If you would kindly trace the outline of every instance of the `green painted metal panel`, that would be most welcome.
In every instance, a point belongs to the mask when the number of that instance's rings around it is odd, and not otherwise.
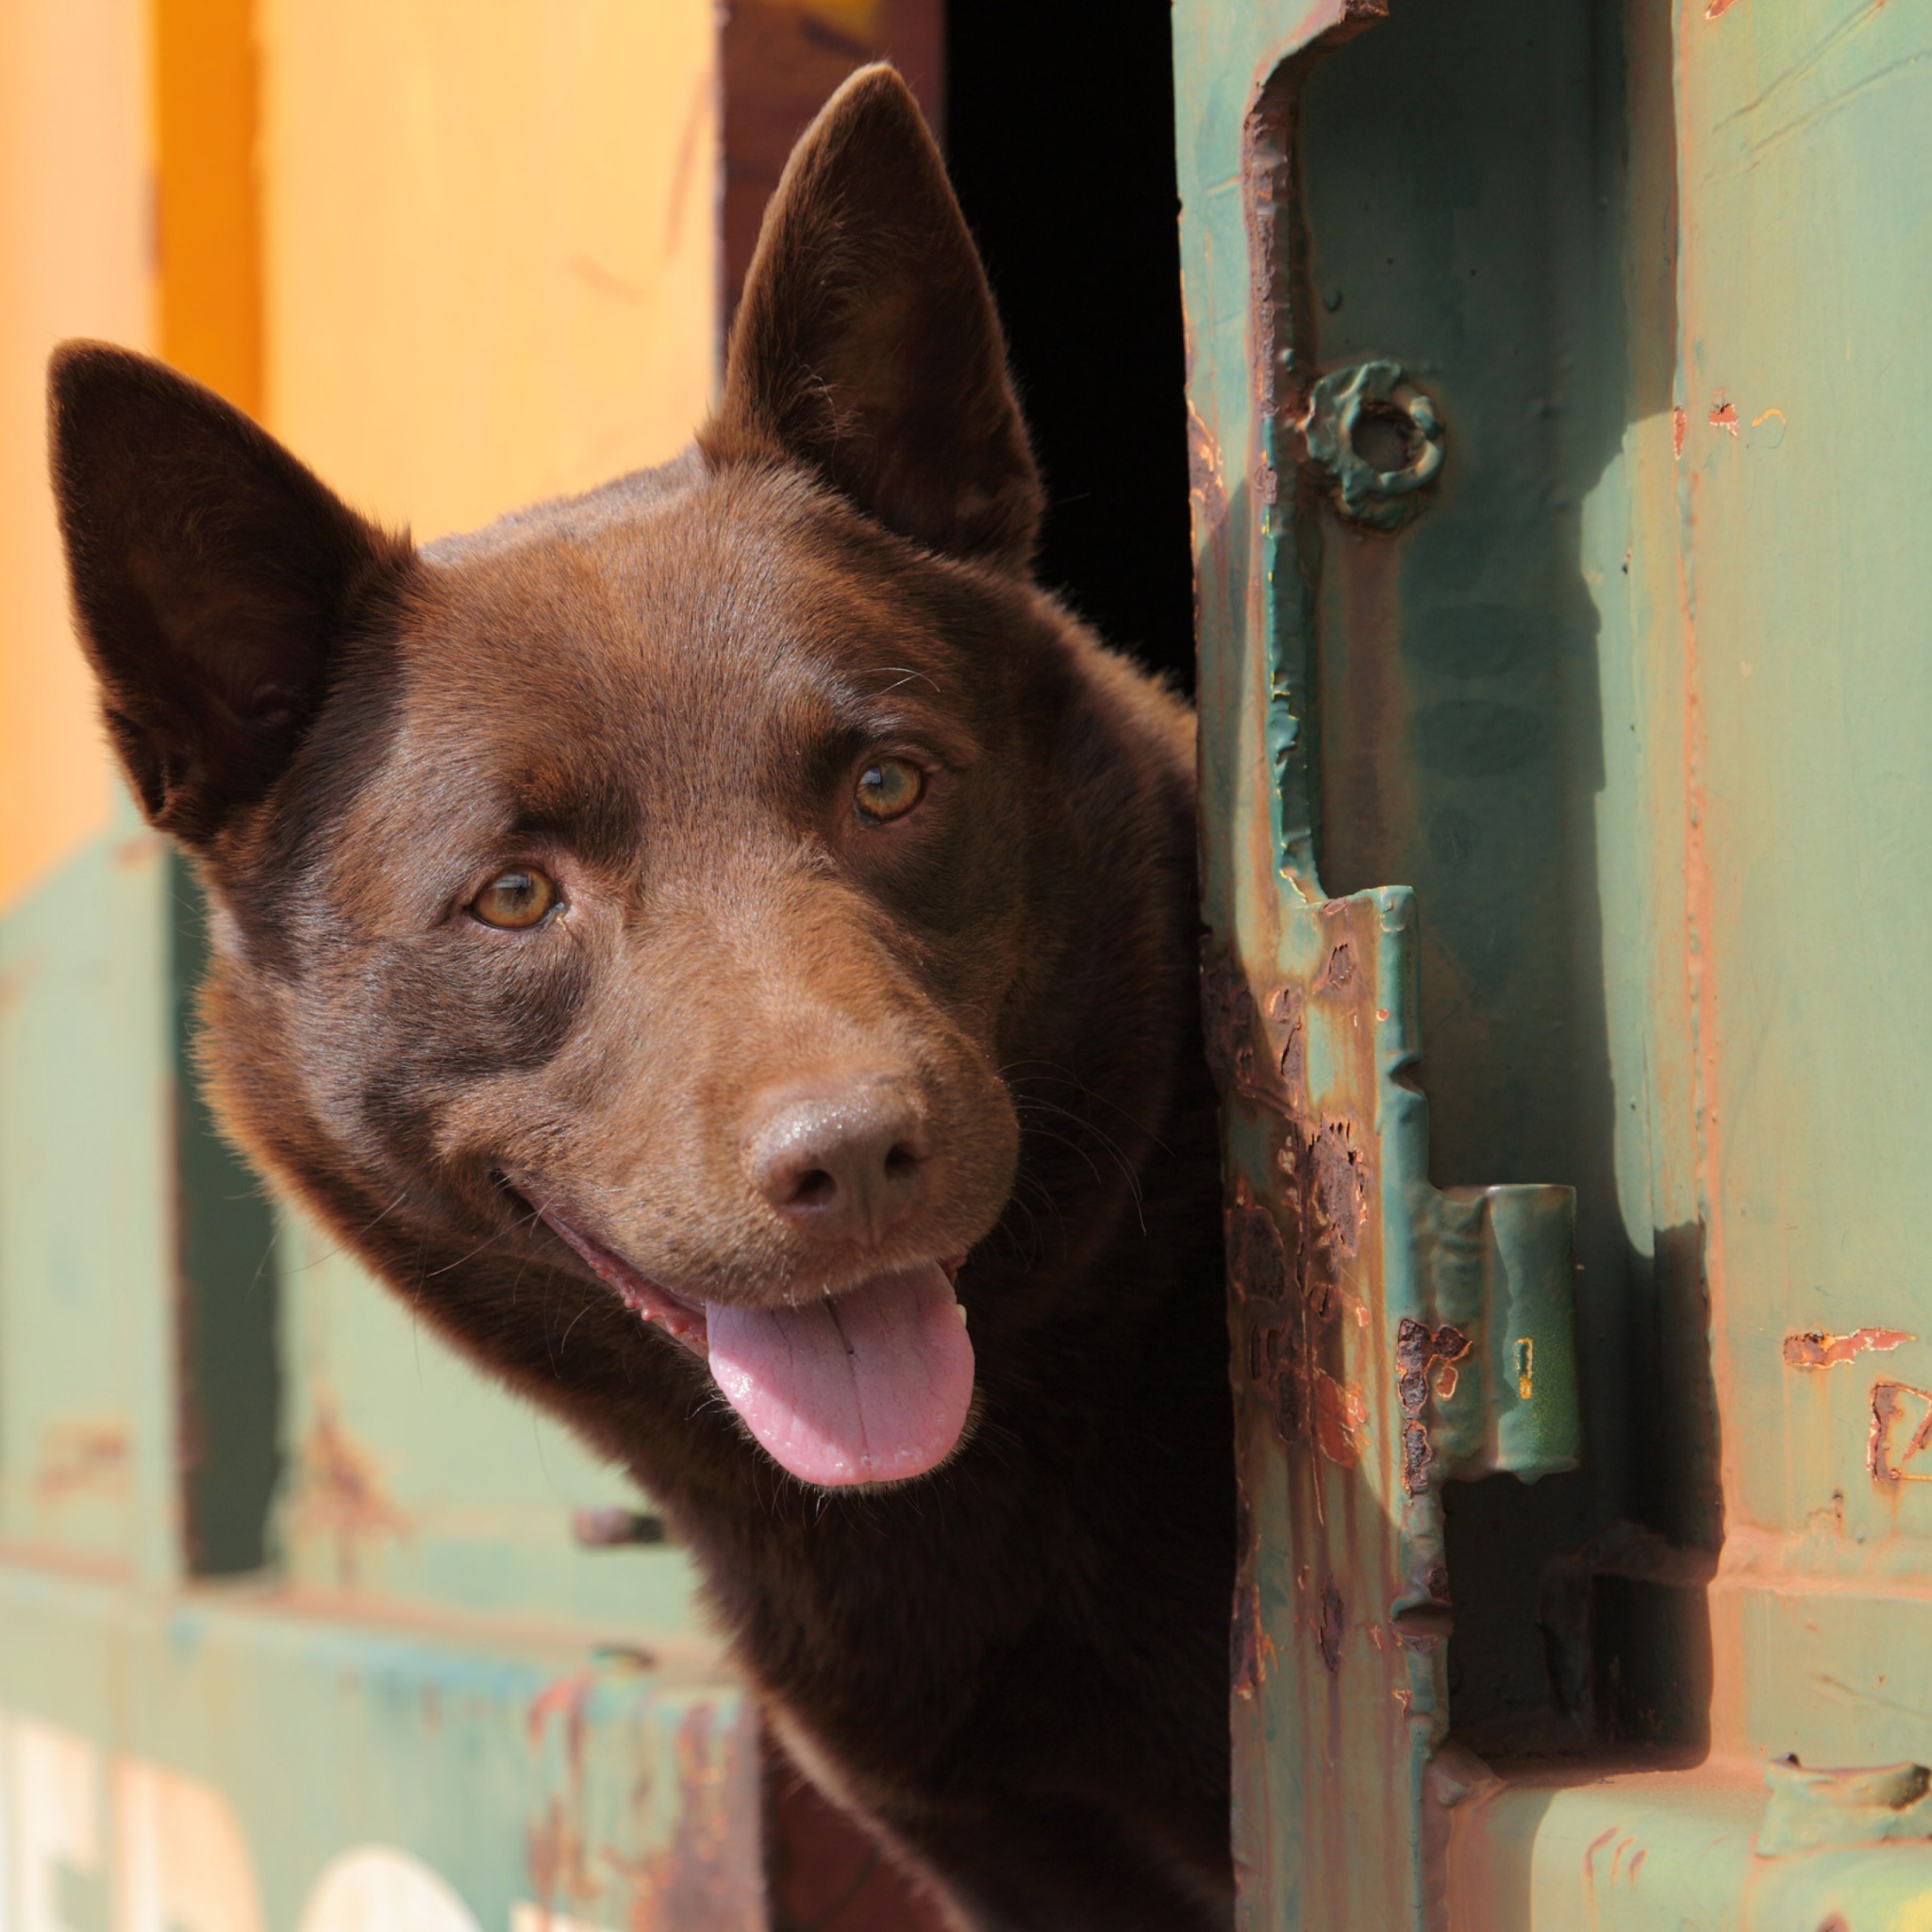
[[[0,923],[0,1542],[161,1583],[178,1568],[167,1118],[171,1094],[164,913],[167,853],[124,803],[113,829],[36,889]]]
[[[287,1582],[322,1595],[339,1592],[514,1619],[569,1618],[610,1640],[702,1647],[709,1642],[696,1602],[695,1573],[675,1545],[584,1547],[575,1534],[580,1511],[648,1511],[649,1504],[625,1476],[595,1459],[556,1421],[511,1398],[423,1328],[402,1301],[291,1213],[284,1224],[287,1482],[278,1499],[274,1531]]]
[[[1932,1043],[1925,978],[1932,685],[1925,673],[1929,495],[1905,441],[1932,394],[1924,346],[1932,286],[1932,32],[1924,12],[1836,4],[1792,16],[1682,21],[1675,57],[1679,118],[1699,136],[1680,161],[1679,381],[1684,442],[1674,476],[1681,581],[1669,671],[1645,694],[1683,714],[1685,919],[1698,958],[1690,1059],[1725,1420],[1726,1564],[1713,1591],[1713,1616],[1740,1669],[1718,1686],[1726,1719],[1750,1743],[1808,1755],[1813,1723],[1840,1731],[1853,1703],[1885,1756],[1932,1760],[1931,1461],[1910,1447],[1932,1389],[1932,1300],[1910,1208],[1932,1140],[1932,1098],[1918,1073]],[[1919,1631],[1876,1703],[1842,1676],[1869,1649],[1875,1614]],[[1814,1368],[1787,1340],[1821,1332],[1868,1342],[1842,1363]],[[1767,1602],[1789,1590],[1806,1596],[1817,1644]],[[1828,919],[1796,917],[1793,897],[1816,890]],[[1797,1713],[1777,1680],[1812,1688]]]
[[[258,1189],[189,1091],[188,1006],[199,967],[200,908],[192,882],[122,801],[116,825],[0,920],[0,1932],[667,1932],[764,1924],[759,1747],[755,1706],[706,1630],[687,1557],[673,1545],[586,1546],[579,1511],[637,1520],[649,1506],[625,1480],[419,1330],[406,1307]]]
[[[1174,13],[1201,624],[1210,979],[1229,1120],[1237,1390],[1252,1540],[1236,1637],[1238,1803],[1245,1924],[1904,1927],[1932,1914],[1932,1813],[1919,1809],[1931,1758],[1932,1292],[1915,1263],[1912,1174],[1932,1151],[1924,1085],[1924,874],[1932,868],[1924,631],[1932,565],[1907,440],[1923,407],[1932,287],[1932,25],[1897,5],[1449,0],[1183,1]],[[1393,1175],[1574,1188],[1580,1469],[1527,1487],[1468,1466],[1435,1342],[1422,1407],[1430,1508],[1389,1480],[1388,1328],[1443,1321],[1428,1197],[1391,1195]],[[1346,1480],[1307,1419],[1283,1415],[1276,1364],[1297,1322],[1338,1383]],[[1332,1127],[1361,1180],[1350,1254],[1324,1166]],[[1343,1307],[1337,1335],[1298,1304],[1312,1288]],[[1414,1578],[1436,1548],[1445,1574],[1423,1604]]]
[[[753,1932],[763,1924],[756,1714],[740,1686],[702,1668],[647,1667],[630,1654],[593,1656],[566,1641],[478,1642],[475,1631],[312,1617],[233,1592],[168,1599],[0,1564],[0,1868],[8,1882],[0,1919],[25,1932],[261,1932],[268,1927],[312,1932],[530,1932],[558,1918],[574,1928],[691,1927]]]

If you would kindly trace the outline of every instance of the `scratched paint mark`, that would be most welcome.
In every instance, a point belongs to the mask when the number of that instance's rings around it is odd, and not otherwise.
[[[1519,1400],[1526,1403],[1533,1399],[1534,1386],[1534,1340],[1529,1337],[1519,1337],[1513,1344]]]
[[[1680,460],[1683,451],[1687,424],[1686,413],[1680,407],[1673,409],[1673,441],[1674,459]]]
[[[1782,1345],[1782,1358],[1787,1366],[1801,1369],[1829,1368],[1849,1363],[1861,1352],[1889,1352],[1917,1339],[1908,1333],[1883,1328],[1866,1327],[1840,1337],[1822,1331],[1804,1331],[1786,1336]]]
[[[1932,1391],[1882,1379],[1874,1385],[1871,1397],[1872,1423],[1868,1447],[1868,1465],[1874,1482],[1892,1484],[1908,1481],[1932,1483],[1932,1465],[1916,1469],[1905,1467],[1932,1445]],[[1903,1449],[1896,1446],[1901,1436],[1905,1438]]]
[[[1709,425],[1726,432],[1735,440],[1739,435],[1739,421],[1735,408],[1728,400],[1720,395],[1714,402],[1707,419]]]
[[[119,1495],[126,1490],[131,1461],[130,1441],[126,1425],[115,1419],[67,1418],[50,1424],[42,1431],[39,1460],[32,1479],[36,1496],[43,1504],[58,1505],[78,1496]]]
[[[1331,1579],[1324,1588],[1318,1633],[1318,1645],[1324,1668],[1332,1677],[1340,1670],[1345,1631],[1345,1612],[1341,1592]]]
[[[1585,1849],[1582,1859],[1582,1873],[1586,1888],[1593,1889],[1595,1877],[1594,1864],[1597,1855],[1618,1838],[1620,1827],[1613,1825],[1601,1832]]]
[[[1315,1443],[1324,1456],[1341,1467],[1355,1468],[1361,1460],[1364,1445],[1361,1432],[1366,1420],[1366,1406],[1360,1391],[1317,1370],[1313,1377],[1313,1416]]]
[[[1737,0],[1710,0],[1706,8],[1704,16],[1707,21],[1716,21],[1735,4]]]
[[[641,306],[649,300],[647,291],[639,285],[615,274],[586,254],[576,253],[568,258],[565,265],[567,270],[597,293],[631,306]]]
[[[410,1517],[389,1499],[376,1459],[346,1430],[330,1401],[318,1397],[315,1417],[302,1446],[292,1512],[299,1528],[333,1541],[338,1588],[358,1590],[364,1546],[389,1536],[407,1536],[414,1528]]]

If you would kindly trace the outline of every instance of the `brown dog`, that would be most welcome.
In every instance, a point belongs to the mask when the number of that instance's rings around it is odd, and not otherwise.
[[[945,1896],[962,1925],[1056,1932],[1224,1926],[1230,1917],[1225,1650],[1235,1532],[1213,1115],[1195,1024],[1192,727],[1183,705],[1100,646],[1028,575],[1041,499],[985,280],[933,145],[898,77],[875,68],[848,83],[800,143],[765,222],[715,417],[685,458],[423,552],[358,520],[276,443],[208,392],[129,353],[70,344],[53,368],[54,466],[80,624],[115,744],[147,815],[197,857],[212,900],[217,965],[205,997],[207,1069],[239,1142],[465,1350],[637,1473],[693,1550],[737,1654],[805,1766]]]

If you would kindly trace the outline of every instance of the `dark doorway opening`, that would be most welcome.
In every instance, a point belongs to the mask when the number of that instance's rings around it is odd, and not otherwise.
[[[1192,691],[1194,655],[1169,0],[1066,0],[1030,8],[991,0],[956,0],[945,9],[946,140],[950,171],[994,287],[1051,504],[1040,571],[1106,639]]]

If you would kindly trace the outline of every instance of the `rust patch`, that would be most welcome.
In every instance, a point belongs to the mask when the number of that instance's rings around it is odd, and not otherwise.
[[[56,1507],[85,1496],[117,1496],[125,1492],[130,1462],[130,1441],[126,1424],[114,1419],[70,1419],[50,1424],[42,1432],[38,1463],[32,1479],[35,1495],[41,1503]]]
[[[567,1785],[564,1793],[552,1792],[541,1816],[525,1829],[525,1865],[532,1894],[544,1920],[580,1910],[600,1890],[591,1870],[592,1857],[584,1827],[586,1705],[594,1684],[593,1674],[585,1670],[551,1681],[532,1701],[525,1718],[526,1738],[533,1750],[540,1749],[552,1719],[560,1717],[564,1727],[563,1745]]]
[[[1304,1436],[1307,1407],[1303,1393],[1305,1354],[1297,1332],[1303,1313],[1291,1297],[1290,1264],[1286,1246],[1272,1213],[1246,1201],[1244,1197],[1228,1215],[1226,1246],[1233,1298],[1246,1317],[1238,1365],[1259,1396],[1278,1435],[1287,1443]]]
[[[1228,1259],[1230,1275],[1238,1294],[1246,1301],[1268,1304],[1283,1303],[1288,1291],[1288,1261],[1283,1240],[1272,1215],[1265,1208],[1251,1206],[1232,1213],[1228,1229]]]
[[[1204,954],[1202,965],[1202,1002],[1206,1049],[1210,1068],[1224,1090],[1232,1087],[1245,1090],[1252,1085],[1254,1062],[1253,1041],[1255,1012],[1251,992],[1236,962],[1224,954]]]
[[[299,1527],[333,1541],[338,1587],[348,1591],[358,1588],[363,1545],[388,1535],[407,1535],[413,1526],[409,1517],[387,1498],[375,1459],[342,1425],[330,1401],[318,1400],[315,1418],[303,1443],[293,1510]]]
[[[628,1932],[657,1932],[667,1926],[718,1927],[718,1932],[748,1932],[768,1923],[759,1898],[763,1889],[756,1857],[744,1856],[755,1840],[753,1820],[758,1802],[758,1764],[752,1748],[737,1726],[720,1724],[718,1711],[708,1703],[692,1706],[680,1722],[675,1739],[679,1811],[673,1841],[665,1850],[636,1863],[603,1853],[632,1888]]]
[[[1709,426],[1725,431],[1735,439],[1739,436],[1739,421],[1735,407],[1721,394],[1714,401],[1707,419]]]
[[[1305,1105],[1307,1040],[1304,994],[1299,987],[1285,987],[1277,990],[1269,1002],[1269,1016],[1283,1036],[1276,1058],[1277,1073],[1290,1106],[1298,1111]]]
[[[1345,940],[1335,946],[1328,958],[1323,981],[1327,988],[1334,990],[1343,989],[1353,980],[1355,974],[1352,947]]]
[[[1205,544],[1219,536],[1227,522],[1227,500],[1222,455],[1218,443],[1190,398],[1188,406],[1188,453],[1191,500],[1197,541]]]
[[[1230,1661],[1232,1684],[1237,1695],[1249,1700],[1265,1682],[1275,1656],[1275,1647],[1265,1627],[1258,1587],[1251,1582],[1241,1589],[1233,1624]]]
[[[1358,1465],[1364,1449],[1360,1433],[1366,1419],[1366,1407],[1359,1391],[1317,1369],[1312,1375],[1313,1433],[1316,1446],[1326,1458],[1346,1469]]]
[[[1404,1424],[1403,1449],[1403,1472],[1406,1490],[1413,1496],[1426,1491],[1434,1459],[1434,1452],[1425,1428],[1419,1421],[1409,1420]]]
[[[1332,1578],[1323,1588],[1321,1612],[1317,1634],[1320,1652],[1324,1667],[1331,1676],[1339,1672],[1345,1631],[1345,1614],[1342,1595]]]
[[[1412,1418],[1420,1415],[1427,1396],[1427,1371],[1433,1356],[1433,1330],[1426,1324],[1404,1315],[1399,1322],[1395,1356],[1398,1395],[1405,1415]]]
[[[1932,1446],[1932,1391],[1887,1379],[1874,1383],[1871,1397],[1872,1423],[1868,1449],[1868,1466],[1874,1481],[1890,1485],[1909,1481],[1932,1481],[1932,1457],[1918,1470],[1905,1467]]]
[[[1341,1255],[1352,1258],[1358,1251],[1361,1229],[1368,1218],[1369,1206],[1360,1156],[1353,1144],[1349,1124],[1331,1121],[1312,1139],[1307,1151],[1311,1198],[1321,1226]]]
[[[1405,1315],[1398,1324],[1395,1355],[1397,1394],[1404,1414],[1403,1466],[1405,1487],[1411,1495],[1424,1491],[1435,1458],[1426,1428],[1420,1419],[1432,1390],[1441,1401],[1453,1396],[1458,1380],[1457,1365],[1471,1354],[1474,1342],[1459,1329],[1448,1323],[1437,1328]]]
[[[1438,1563],[1411,1579],[1409,1596],[1391,1618],[1391,1630],[1400,1643],[1413,1647],[1448,1641],[1454,1631],[1454,1616],[1447,1568]]]
[[[1840,1337],[1822,1331],[1804,1331],[1786,1336],[1782,1345],[1782,1358],[1788,1367],[1806,1369],[1827,1368],[1846,1364],[1863,1351],[1888,1352],[1917,1339],[1906,1332],[1869,1326]]]

